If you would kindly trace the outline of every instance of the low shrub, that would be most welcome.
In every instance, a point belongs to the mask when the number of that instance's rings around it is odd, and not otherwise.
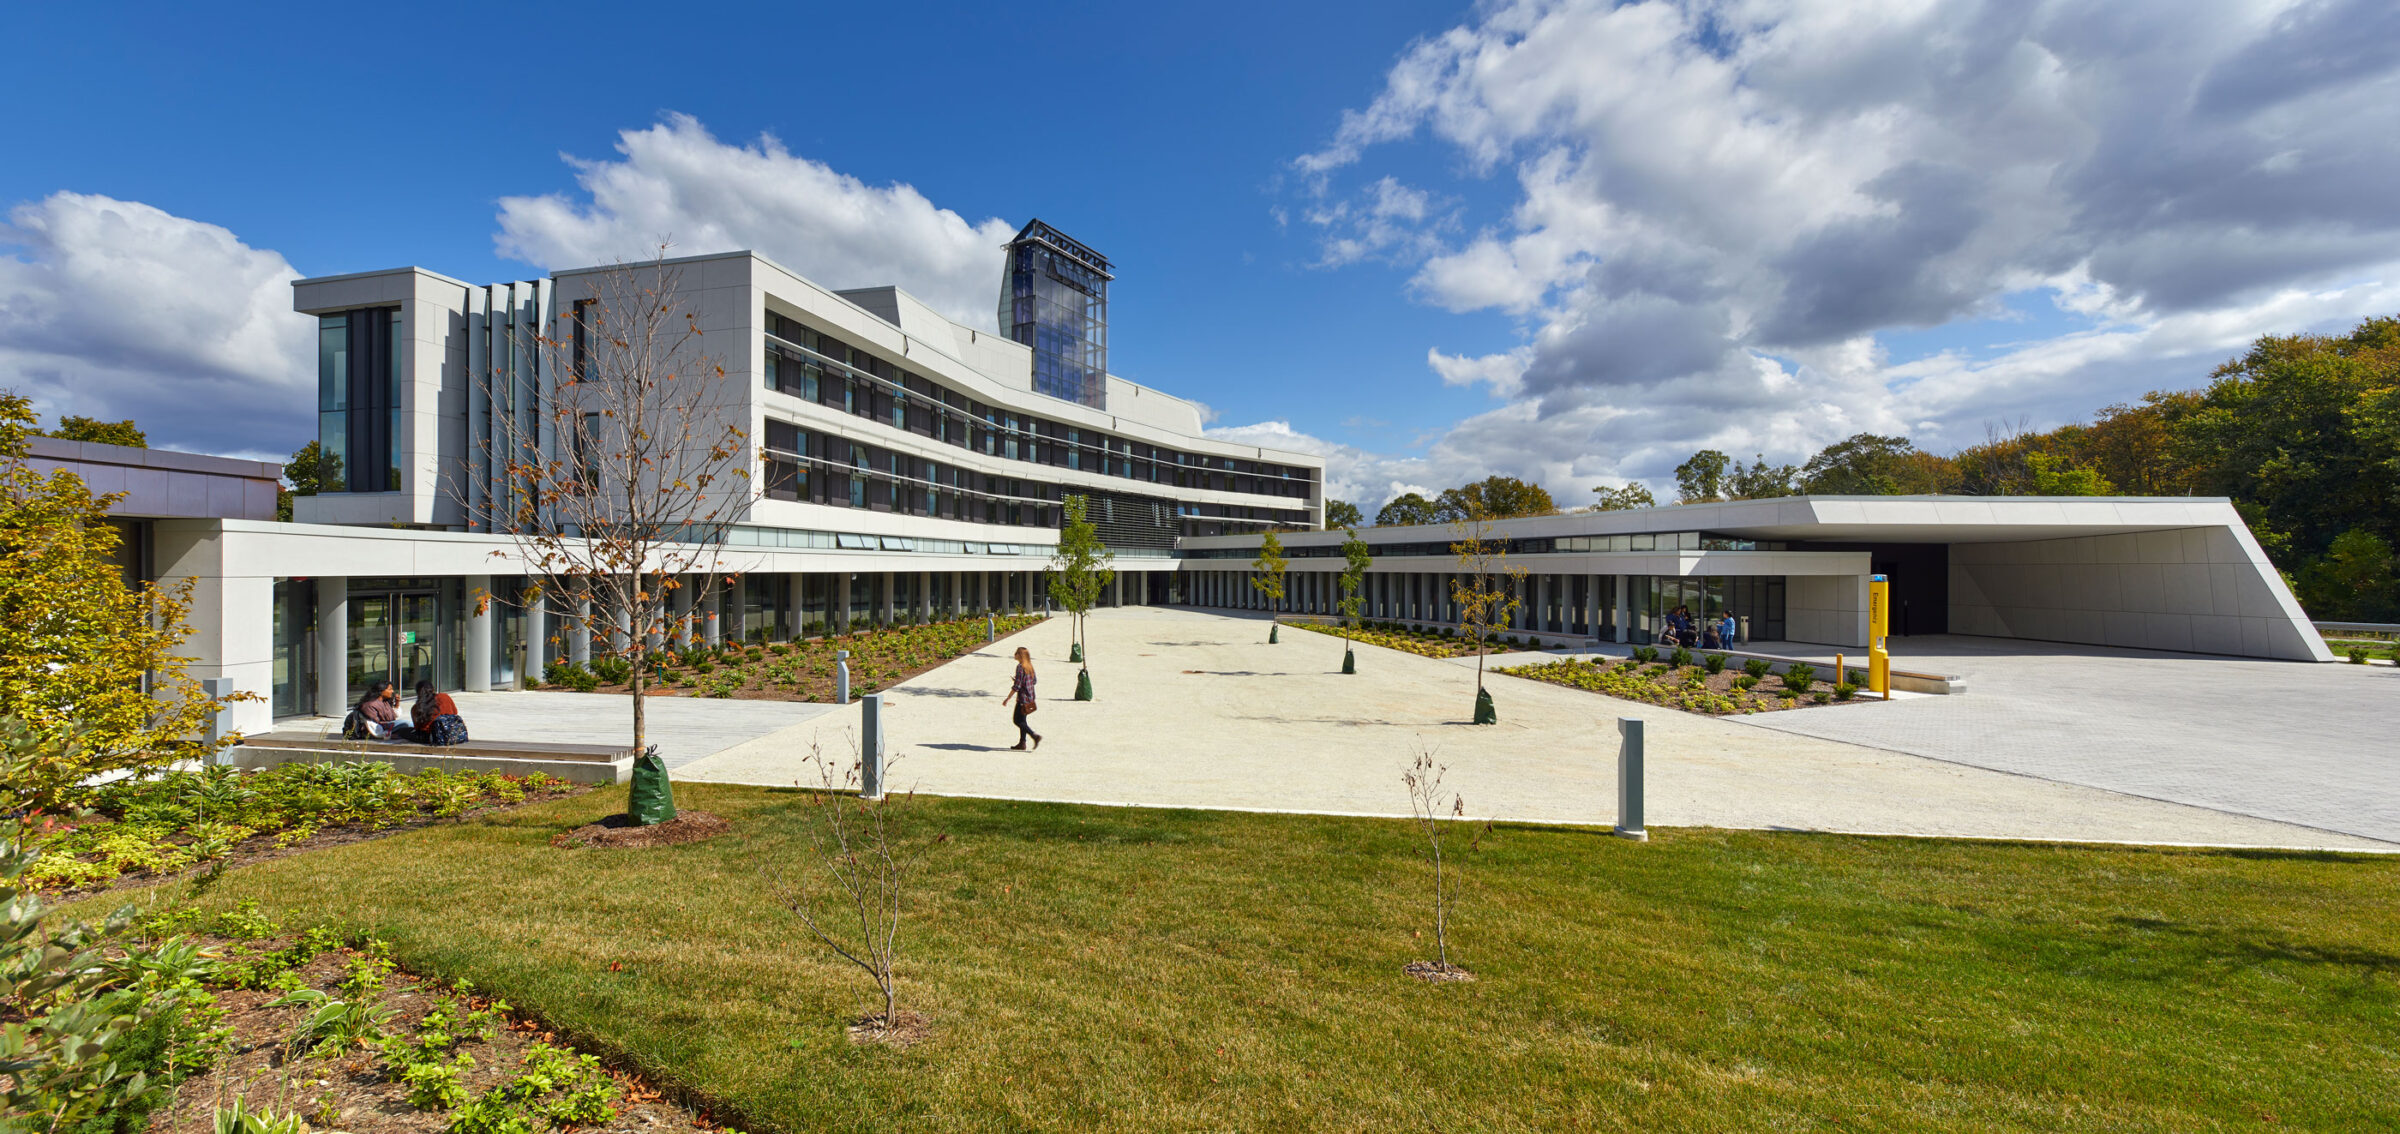
[[[1814,666],[1804,663],[1794,662],[1788,666],[1782,677],[1782,682],[1785,688],[1795,694],[1807,691],[1814,682],[1816,670]]]
[[[1772,663],[1765,659],[1753,657],[1745,659],[1743,663],[1744,672],[1755,680],[1762,680],[1768,676],[1772,668]]]
[[[1832,696],[1829,692],[1821,691],[1810,694],[1813,701],[1818,704],[1826,704],[1831,701]]]
[[[2368,647],[2355,645],[2348,648],[2347,652],[2348,660],[2354,664],[2368,664],[2370,656],[2370,651]]]
[[[1743,674],[1732,679],[1731,684],[1732,688],[1739,691],[1748,691],[1754,688],[1759,682],[1760,678],[1747,674]]]
[[[1728,655],[1720,653],[1707,654],[1704,660],[1704,665],[1707,673],[1711,675],[1719,674],[1724,670],[1730,659]]]
[[[631,661],[617,657],[603,657],[594,659],[590,664],[590,671],[599,678],[602,684],[623,684],[629,680],[631,675]]]
[[[1840,701],[1848,701],[1854,697],[1860,687],[1856,684],[1846,681],[1834,685],[1832,692],[1832,699]]]
[[[1632,658],[1638,662],[1646,664],[1654,662],[1659,658],[1659,651],[1653,646],[1640,646],[1631,651]]]
[[[1692,652],[1688,648],[1678,645],[1670,656],[1670,664],[1676,668],[1683,668],[1691,666],[1694,660]]]

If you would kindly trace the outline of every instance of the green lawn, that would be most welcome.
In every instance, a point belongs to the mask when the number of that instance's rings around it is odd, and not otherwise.
[[[929,856],[906,941],[904,1002],[934,1015],[938,1034],[909,1051],[852,1047],[841,1024],[872,1006],[869,986],[812,949],[761,887],[760,864],[797,864],[806,797],[787,792],[680,784],[679,802],[731,818],[738,832],[713,842],[645,852],[553,851],[549,835],[622,805],[622,792],[602,792],[248,867],[226,874],[205,905],[255,898],[289,922],[335,921],[385,934],[411,969],[473,980],[586,1042],[733,1108],[751,1129],[1666,1129],[2388,1130],[2400,1126],[2394,979],[2400,972],[2399,862],[2328,854],[2128,849],[1663,829],[1641,846],[1590,831],[1501,826],[1456,855],[1464,880],[1453,940],[1478,983],[1428,987],[1399,972],[1431,947],[1420,846],[1403,822],[923,799],[919,830],[949,835]]]

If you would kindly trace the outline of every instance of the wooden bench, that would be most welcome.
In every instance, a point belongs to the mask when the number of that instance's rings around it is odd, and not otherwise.
[[[541,773],[576,783],[611,784],[629,780],[634,751],[626,746],[508,741],[487,741],[448,746],[432,746],[410,741],[349,740],[314,732],[271,732],[248,737],[220,754],[220,761],[234,767],[257,769],[292,763],[383,762],[404,775],[426,770],[493,772],[514,775]]]

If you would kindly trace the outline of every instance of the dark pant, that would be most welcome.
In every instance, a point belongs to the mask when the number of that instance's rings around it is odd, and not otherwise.
[[[1042,739],[1039,733],[1031,729],[1027,722],[1030,710],[1029,706],[1019,703],[1014,710],[1013,720],[1020,734],[1018,742],[1020,746],[1024,745],[1028,738],[1037,743]]]

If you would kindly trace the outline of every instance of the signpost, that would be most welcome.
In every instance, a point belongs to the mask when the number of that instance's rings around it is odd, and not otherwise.
[[[1869,599],[1869,687],[1880,699],[1889,700],[1889,673],[1890,661],[1887,648],[1889,617],[1889,582],[1886,574],[1871,575]]]

